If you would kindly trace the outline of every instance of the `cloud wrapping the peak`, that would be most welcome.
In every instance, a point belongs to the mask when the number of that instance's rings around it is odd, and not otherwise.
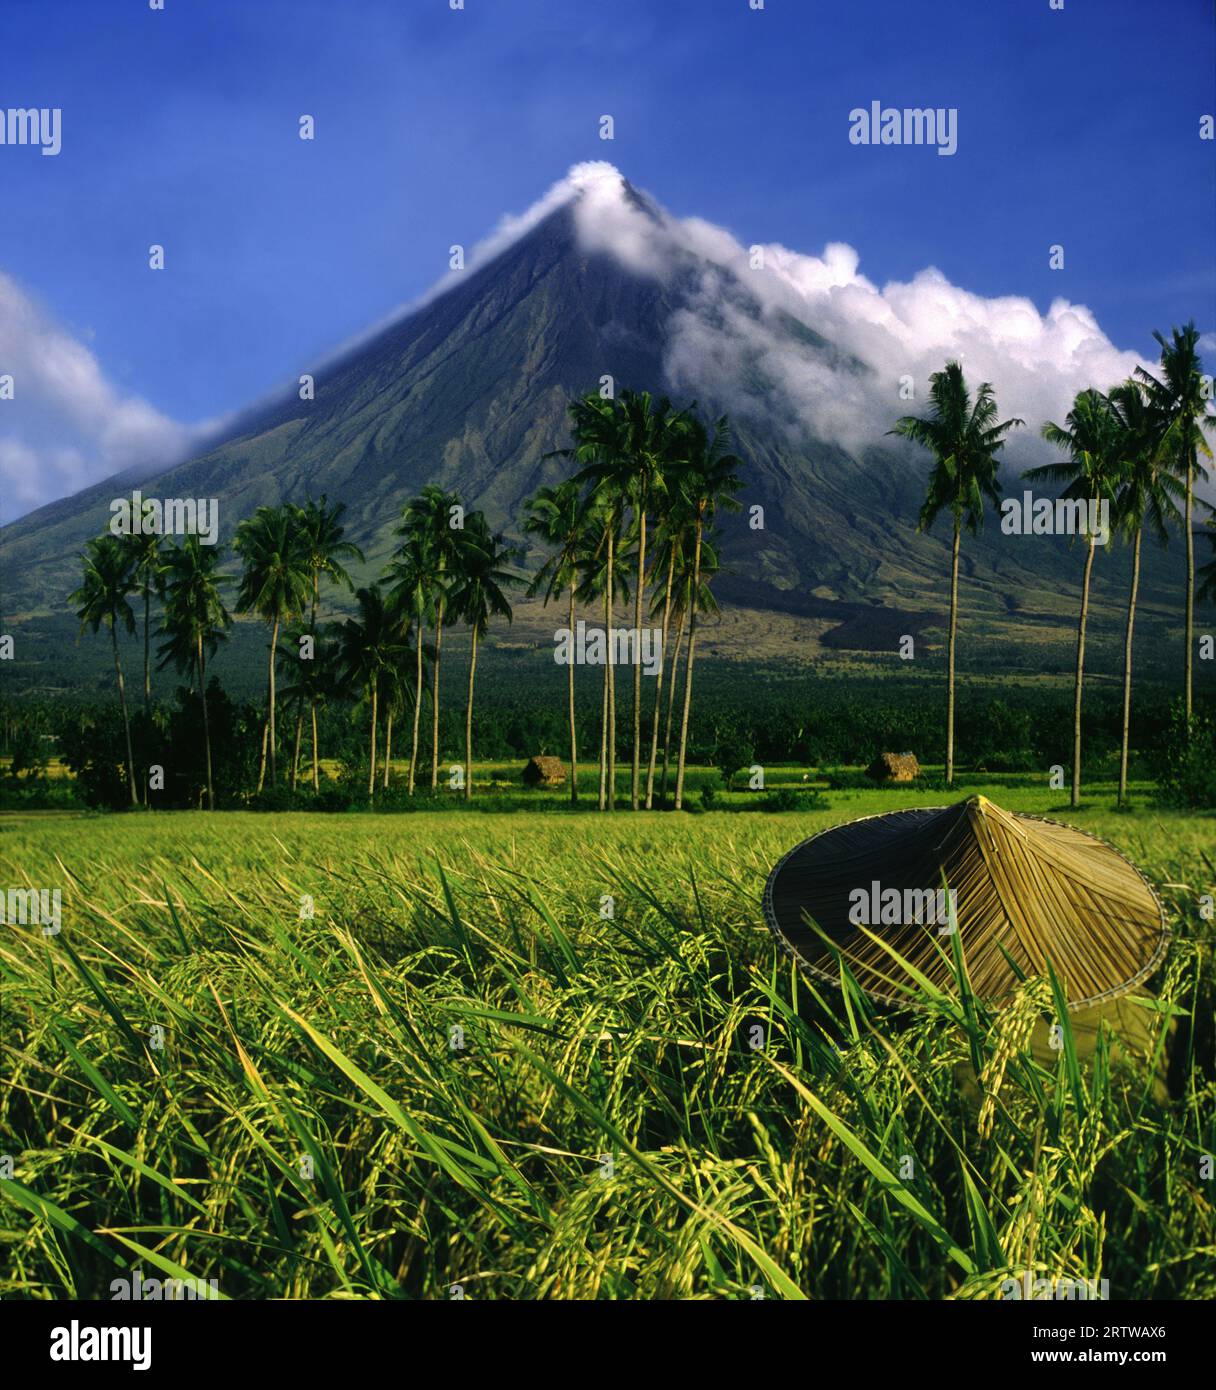
[[[829,243],[820,255],[805,255],[778,244],[744,247],[730,232],[698,218],[679,219],[629,196],[621,175],[601,170],[575,201],[576,222],[585,248],[614,254],[627,268],[672,282],[678,275],[684,307],[673,314],[666,365],[670,388],[712,399],[716,407],[781,423],[792,441],[823,440],[856,452],[880,443],[899,415],[923,411],[930,373],[959,358],[972,385],[992,381],[1003,418],[1021,417],[1029,427],[1013,437],[1011,462],[1039,461],[1046,447],[1038,439],[1038,427],[1047,419],[1063,420],[1077,391],[1092,386],[1106,391],[1147,361],[1110,343],[1090,309],[1059,298],[1042,314],[1030,299],[1018,296],[985,298],[953,284],[931,266],[911,278],[879,286],[860,272],[860,253],[845,243]],[[916,398],[900,399],[901,379],[911,376]],[[825,340],[818,347],[798,325]]]

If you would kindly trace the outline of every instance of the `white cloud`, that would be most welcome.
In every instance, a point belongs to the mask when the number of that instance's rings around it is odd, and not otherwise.
[[[90,349],[58,325],[9,277],[0,271],[0,375],[13,377],[12,399],[0,399],[0,521],[8,521],[37,506],[84,487],[127,467],[167,465],[180,459],[203,432],[201,427],[181,426],[138,397],[126,395],[108,380]]]
[[[773,244],[761,246],[763,268],[752,268],[753,247],[744,247],[729,232],[697,218],[675,219],[656,206],[630,198],[620,177],[602,173],[576,203],[576,221],[586,249],[610,251],[632,269],[680,283],[686,306],[673,315],[666,366],[674,388],[706,396],[725,408],[780,423],[790,436],[835,442],[854,452],[881,442],[898,415],[922,410],[930,375],[951,358],[961,359],[970,382],[992,381],[1003,417],[1018,416],[1027,422],[1010,451],[1011,461],[1042,453],[1037,430],[1046,419],[1063,420],[1077,391],[1089,385],[1108,390],[1146,361],[1133,352],[1120,350],[1105,336],[1090,309],[1059,298],[1042,314],[1027,297],[986,298],[958,287],[931,266],[907,281],[878,286],[859,271],[859,251],[843,243],[830,243],[818,257]],[[791,328],[787,315],[826,340],[821,349]],[[900,378],[912,377],[917,399],[900,401]]]

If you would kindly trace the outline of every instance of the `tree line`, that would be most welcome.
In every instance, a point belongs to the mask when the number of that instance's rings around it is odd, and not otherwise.
[[[473,714],[479,646],[494,619],[513,620],[509,591],[519,586],[546,599],[568,594],[571,629],[580,603],[603,613],[605,632],[611,634],[620,604],[633,604],[633,632],[660,616],[662,637],[653,705],[644,711],[640,664],[633,663],[630,805],[654,806],[661,724],[663,752],[658,804],[667,804],[681,650],[685,674],[674,741],[673,805],[682,806],[699,614],[715,608],[709,585],[718,568],[714,521],[718,511],[737,507],[740,462],[731,451],[728,420],[703,423],[693,407],[678,409],[667,399],[625,390],[617,399],[589,393],[570,405],[572,446],[553,453],[575,465],[573,477],[530,498],[522,528],[553,550],[530,581],[515,552],[478,511],[466,511],[459,494],[429,484],[405,506],[393,534],[398,543],[377,582],[356,589],[346,565],[365,557],[345,536],[343,504],[320,500],[262,507],[238,525],[231,547],[241,566],[233,610],[258,616],[268,629],[266,701],[255,791],[280,784],[280,711],[285,704],[294,723],[287,783],[294,792],[307,750],[314,792],[320,789],[319,709],[354,692],[367,720],[368,801],[389,786],[394,730],[409,719],[408,796],[426,781],[421,720],[429,705],[429,788],[439,789],[442,638],[456,624],[469,635],[462,788],[466,800],[473,796]],[[170,543],[158,535],[116,536],[106,533],[86,545],[81,583],[70,597],[83,631],[109,631],[126,747],[125,767],[131,805],[141,802],[118,631],[137,632],[136,604],[142,601],[144,710],[151,702],[154,633],[158,669],[172,666],[188,679],[202,706],[206,805],[216,805],[206,670],[233,622],[225,597],[224,547],[203,545],[195,535]],[[615,662],[603,664],[599,752],[599,810],[616,809],[617,705]],[[341,621],[318,623],[323,583],[353,590],[355,614]],[[571,800],[578,802],[574,664],[568,676]],[[674,625],[675,639],[664,719],[663,699],[668,640]]]
[[[1196,495],[1196,482],[1208,478],[1204,460],[1213,457],[1203,431],[1210,424],[1211,378],[1203,376],[1194,322],[1165,336],[1153,334],[1161,350],[1158,372],[1137,368],[1133,376],[1104,393],[1092,388],[1079,392],[1063,425],[1047,421],[1041,428],[1042,437],[1065,453],[1065,459],[1029,470],[1024,476],[1063,485],[1060,498],[1108,508],[1114,533],[1132,547],[1132,568],[1124,638],[1122,720],[1118,803],[1126,803],[1132,695],[1133,635],[1139,586],[1142,542],[1146,528],[1162,546],[1168,543],[1170,523],[1181,524],[1186,544],[1184,718],[1188,731],[1193,721],[1194,602],[1197,594],[1193,519],[1197,506],[1208,510],[1207,533],[1214,557],[1199,573],[1198,597],[1216,599],[1216,537],[1211,506]],[[950,610],[947,652],[946,782],[954,779],[955,648],[957,631],[960,540],[964,528],[974,534],[982,524],[987,503],[999,504],[997,456],[1020,419],[1001,420],[991,383],[982,383],[972,397],[959,362],[952,361],[930,379],[930,411],[924,416],[902,416],[891,432],[929,449],[935,458],[917,529],[927,531],[944,512],[952,523]],[[1080,804],[1082,760],[1082,697],[1090,583],[1097,543],[1094,530],[1086,524],[1074,680],[1071,805]]]

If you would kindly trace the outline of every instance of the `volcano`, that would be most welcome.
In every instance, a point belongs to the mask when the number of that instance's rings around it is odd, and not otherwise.
[[[519,539],[522,505],[537,488],[567,476],[567,465],[546,455],[568,442],[567,407],[571,397],[606,384],[665,393],[709,416],[729,412],[744,469],[743,512],[724,523],[721,601],[816,621],[830,647],[894,652],[901,634],[939,625],[946,601],[949,530],[916,531],[929,460],[885,437],[899,415],[922,407],[901,402],[894,374],[834,337],[842,248],[830,248],[822,264],[828,284],[796,295],[777,248],[765,260],[708,224],[678,221],[606,164],[577,167],[530,215],[419,304],[311,371],[311,400],[295,384],[241,415],[195,456],[150,474],[121,475],[29,514],[0,533],[4,618],[28,656],[65,617],[65,598],[77,581],[79,551],[109,520],[111,502],[138,484],[145,497],[218,499],[221,541],[257,506],[321,495],[346,503],[348,534],[368,555],[363,580],[380,573],[403,504],[429,482],[454,490],[507,534]],[[966,617],[1010,654],[1017,643],[1069,642],[1081,561],[1063,538],[1002,536],[995,518],[963,547]],[[1168,563],[1149,563],[1143,601],[1145,636],[1175,622],[1181,557],[1171,552]],[[1097,566],[1095,626],[1102,631],[1104,590],[1114,626],[1124,591],[1126,560],[1114,553]],[[1072,384],[1060,382],[1062,419]]]

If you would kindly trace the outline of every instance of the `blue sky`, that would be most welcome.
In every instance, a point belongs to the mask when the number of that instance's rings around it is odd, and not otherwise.
[[[1058,295],[1089,306],[1116,346],[1151,353],[1151,330],[1194,316],[1206,333],[1216,330],[1216,143],[1199,140],[1199,117],[1216,109],[1216,25],[1210,0],[1066,0],[1061,12],[1044,0],[852,0],[846,5],[770,0],[757,12],[742,0],[469,0],[455,13],[445,0],[168,0],[160,13],[135,0],[5,0],[0,16],[0,106],[62,106],[63,152],[49,159],[28,148],[0,147],[0,271],[93,356],[117,395],[138,396],[175,421],[213,419],[257,397],[440,278],[451,242],[476,243],[506,212],[520,213],[577,161],[607,158],[672,211],[725,225],[745,243],[775,241],[811,253],[838,239],[859,249],[863,274],[880,283],[936,264],[953,283],[981,295],[1026,294],[1042,310]],[[958,153],[850,146],[848,111],[877,99],[889,106],[958,107]],[[150,243],[165,245],[166,271],[146,268]],[[298,140],[300,114],[316,117],[316,141]],[[1065,270],[1048,269],[1050,244],[1065,246]],[[601,114],[614,115],[615,140],[597,138]],[[29,426],[45,445],[54,424]]]

